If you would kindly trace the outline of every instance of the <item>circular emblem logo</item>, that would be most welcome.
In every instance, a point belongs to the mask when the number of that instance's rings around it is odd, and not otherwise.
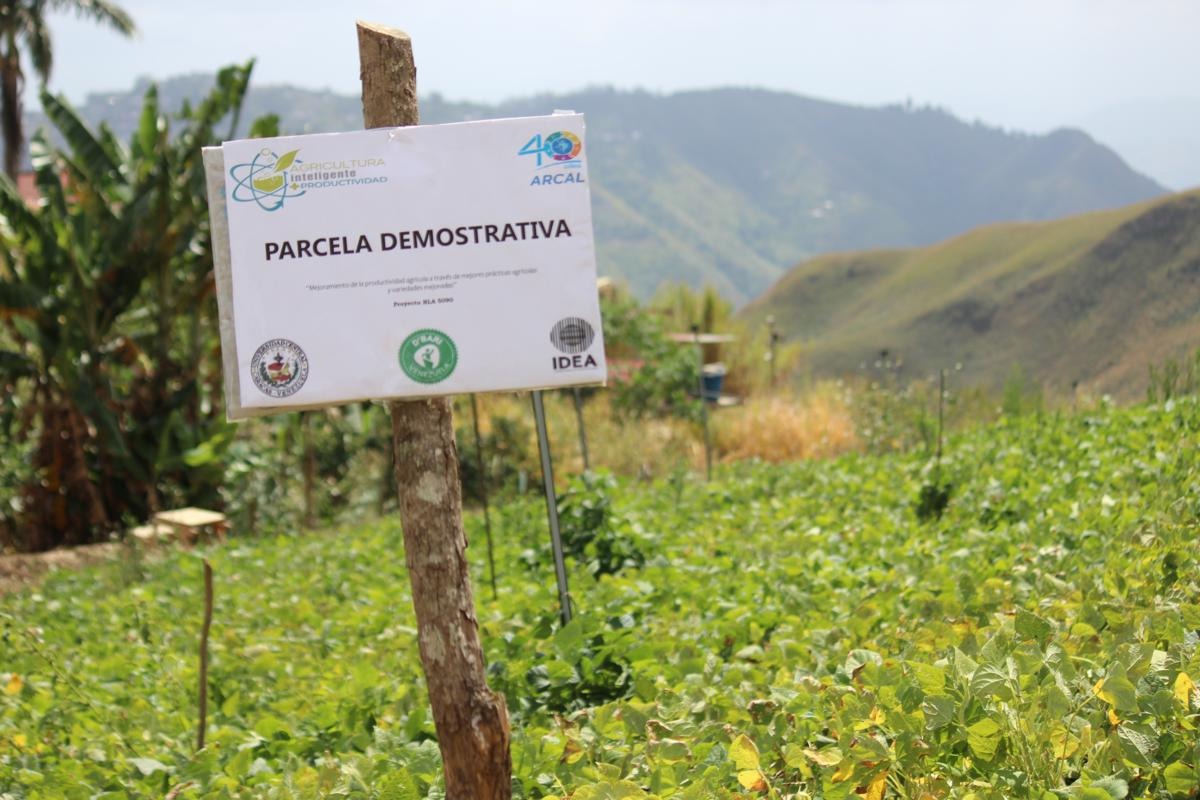
[[[436,329],[421,329],[409,335],[402,344],[399,351],[399,362],[402,369],[408,377],[420,383],[431,384],[440,382],[452,374],[457,364],[458,356],[456,345],[450,337]]]
[[[546,151],[556,161],[567,161],[576,158],[581,150],[582,144],[576,135],[567,131],[560,131],[550,134],[547,138],[545,144]]]
[[[252,358],[250,370],[252,379],[257,388],[265,394],[274,398],[288,397],[299,391],[306,381],[309,373],[309,364],[306,354],[297,344],[289,340],[280,338],[270,340],[258,348]]]
[[[568,317],[558,321],[551,330],[550,339],[553,345],[562,352],[569,354],[579,354],[585,352],[593,343],[595,336],[595,331],[591,324],[582,318],[574,317]]]

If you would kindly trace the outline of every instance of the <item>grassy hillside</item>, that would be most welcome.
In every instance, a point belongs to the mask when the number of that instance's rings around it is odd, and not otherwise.
[[[665,95],[596,89],[565,95],[545,95],[488,106],[449,102],[437,96],[422,99],[422,121],[432,123],[476,118],[539,115],[564,107],[587,113],[600,272],[626,278],[637,293],[647,297],[664,280],[711,284],[739,305],[760,293],[796,260],[828,251],[929,243],[994,221],[1043,219],[1134,202],[1162,194],[1161,186],[1131,170],[1116,154],[1079,131],[1063,130],[1036,137],[963,122],[938,108],[894,106],[875,108],[855,107],[785,93],[746,89],[722,89]],[[280,115],[282,131],[296,133],[359,129],[362,110],[357,97],[276,86],[251,89],[242,120],[270,112]],[[144,83],[130,92],[91,96],[82,106],[86,118],[108,120],[120,134],[135,126]],[[194,76],[166,81],[161,88],[166,108],[202,93],[210,79]]]
[[[726,468],[711,485],[680,478],[657,484],[575,483],[563,500],[575,621],[559,626],[543,509],[536,500],[520,500],[495,513],[500,598],[477,592],[477,611],[492,686],[505,693],[511,716],[515,799],[734,800],[738,798],[944,798],[948,800],[1192,798],[1199,783],[1200,569],[1196,553],[1200,404],[1187,398],[1168,405],[1013,421],[952,440],[944,473],[954,488],[943,518],[921,522],[913,508],[929,464],[916,455]],[[394,521],[324,534],[241,537],[208,552],[216,573],[207,747],[194,751],[196,644],[201,617],[201,563],[188,552],[54,577],[37,591],[0,598],[0,790],[5,798],[271,798],[442,799],[439,757],[421,673],[399,526]],[[475,584],[485,586],[482,520],[468,519]]]
[[[961,362],[966,380],[999,386],[1016,363],[1029,375],[1064,393],[1078,380],[1084,388],[1130,398],[1143,392],[1149,365],[1184,354],[1200,342],[1200,191],[1118,209],[1076,216],[1052,222],[991,225],[929,247],[831,254],[799,264],[742,313],[754,325],[773,313],[785,338],[809,342],[808,362],[816,375],[852,373],[874,363],[882,349],[902,361],[901,372],[915,378]]]

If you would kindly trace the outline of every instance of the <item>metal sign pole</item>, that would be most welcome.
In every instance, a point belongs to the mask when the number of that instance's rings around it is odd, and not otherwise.
[[[490,517],[488,485],[479,424],[479,414],[476,394],[471,394],[471,405],[475,443],[477,467],[480,478],[480,487],[483,506],[490,583],[492,592],[493,600],[498,598],[491,522]]]
[[[548,517],[559,597],[561,618],[564,626],[571,621],[572,614],[559,521],[556,495],[554,485],[552,462],[547,429],[542,390],[531,391],[535,416]]]
[[[590,461],[584,420],[583,411],[583,403],[580,389],[577,387],[572,388],[574,408],[577,420],[578,429],[583,468],[585,472],[590,471]]]
[[[939,373],[938,413],[937,443],[935,469],[935,480],[940,486],[940,477],[942,457],[944,418],[945,385],[946,371],[943,367]]]
[[[700,344],[699,325],[692,325],[692,332],[696,346],[699,369],[699,391],[704,439],[706,466],[706,481],[712,481],[712,450],[708,416],[708,403],[704,383],[704,358],[703,349]]]
[[[775,331],[775,319],[774,315],[768,315],[766,322],[766,326],[768,330],[768,354],[767,358],[769,365],[769,388],[774,388],[776,379],[776,344],[778,339],[778,335]]]

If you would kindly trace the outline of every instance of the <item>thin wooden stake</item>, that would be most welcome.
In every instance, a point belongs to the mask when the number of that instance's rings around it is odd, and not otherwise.
[[[590,471],[590,461],[583,410],[583,404],[581,390],[577,387],[572,388],[574,409],[576,415],[582,462],[584,472]]]
[[[208,644],[213,612],[213,572],[210,564],[206,558],[203,563],[204,599],[204,613],[199,651],[199,693],[198,697],[199,715],[197,738],[197,750],[204,749],[207,720],[208,690]]]
[[[488,484],[480,430],[477,398],[476,394],[471,394],[471,404],[477,466],[478,473],[480,477],[480,488],[484,514],[485,532],[489,570],[489,578],[493,600],[498,599],[492,530],[490,519]]]
[[[421,659],[442,758],[447,800],[509,800],[511,796],[510,731],[505,699],[488,688],[467,559],[457,455],[450,402],[445,398],[390,403],[399,505]],[[367,128],[413,125],[418,123],[416,73],[410,37],[402,31],[359,21],[358,32],[364,123]]]
[[[302,436],[303,458],[303,478],[304,528],[311,529],[315,527],[315,477],[316,467],[315,448],[312,438],[312,411],[300,411],[300,417]]]

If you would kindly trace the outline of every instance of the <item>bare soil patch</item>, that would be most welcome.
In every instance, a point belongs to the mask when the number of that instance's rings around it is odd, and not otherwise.
[[[0,554],[0,596],[34,586],[50,571],[61,569],[76,569],[118,557],[123,545],[113,542],[94,544],[30,554]]]

